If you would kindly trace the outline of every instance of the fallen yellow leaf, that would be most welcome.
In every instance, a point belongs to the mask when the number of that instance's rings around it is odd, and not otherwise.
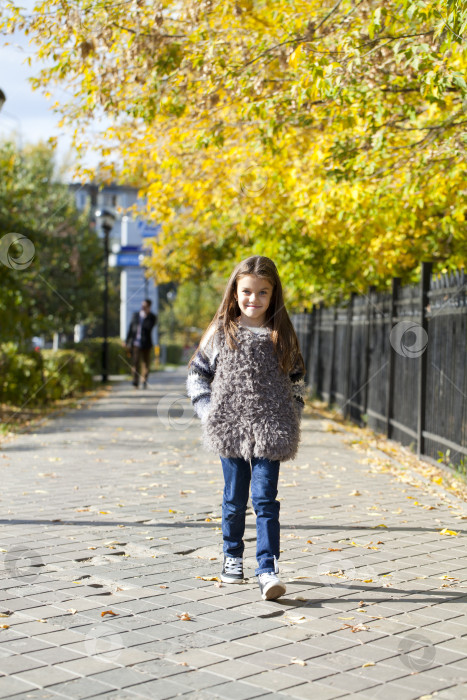
[[[110,610],[106,610],[101,612],[101,617],[104,617],[106,615],[110,615],[115,616],[118,614]]]
[[[177,617],[181,620],[187,621],[191,621],[192,619],[187,612],[184,612],[180,614],[177,614]]]
[[[220,581],[220,578],[217,576],[200,576],[198,575],[194,578],[208,581]]]
[[[453,530],[450,530],[446,528],[445,528],[439,532],[439,534],[444,535],[456,536],[460,534],[460,532],[457,532]]]
[[[341,628],[341,629],[350,628],[353,633],[360,631],[366,631],[370,629],[367,626],[362,623],[355,625],[347,624],[346,622]]]

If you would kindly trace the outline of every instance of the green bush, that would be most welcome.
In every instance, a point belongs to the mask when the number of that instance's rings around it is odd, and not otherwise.
[[[183,348],[181,345],[177,345],[173,344],[174,345],[167,345],[167,351],[166,360],[167,364],[173,364],[177,365],[179,364],[183,364]]]
[[[26,403],[31,406],[43,404],[56,399],[71,397],[76,393],[90,389],[93,385],[92,372],[84,354],[71,350],[18,352],[18,347],[14,342],[0,344],[0,402],[16,406],[20,406]]]
[[[34,403],[40,403],[41,387],[44,383],[41,356],[39,352],[19,353],[17,343],[10,342],[0,345],[0,402],[8,404],[21,405],[29,399]]]
[[[71,397],[77,392],[90,389],[93,385],[93,374],[84,354],[73,350],[66,350],[62,349],[57,351],[51,350],[46,350],[42,352],[43,360],[43,374],[46,384],[45,388],[46,390],[47,400]]]
[[[127,357],[125,348],[122,344],[121,338],[110,338],[108,341],[108,374],[129,374],[131,371],[131,359]],[[102,371],[102,356],[103,338],[90,338],[69,346],[75,350],[84,354],[94,375],[99,375]]]

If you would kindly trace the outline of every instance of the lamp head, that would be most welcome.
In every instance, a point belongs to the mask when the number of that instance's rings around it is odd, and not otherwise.
[[[96,217],[100,220],[102,228],[106,231],[106,229],[110,231],[113,227],[116,220],[114,213],[108,209],[102,209],[95,212]]]
[[[6,100],[6,96],[2,89],[0,89],[0,112]]]

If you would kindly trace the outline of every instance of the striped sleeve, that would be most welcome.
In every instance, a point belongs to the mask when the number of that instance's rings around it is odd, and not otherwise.
[[[301,367],[297,360],[296,365],[289,374],[289,377],[292,384],[292,391],[293,397],[297,404],[300,410],[300,416],[302,412],[304,407],[304,398],[306,389],[305,378],[305,372],[301,368]]]
[[[195,412],[201,420],[204,420],[209,410],[211,391],[211,384],[215,374],[216,364],[216,360],[218,352],[214,344],[206,342],[203,346],[199,345],[194,358],[189,368],[186,384],[187,394],[191,401]]]

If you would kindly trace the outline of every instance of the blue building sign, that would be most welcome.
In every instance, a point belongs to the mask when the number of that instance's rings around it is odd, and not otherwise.
[[[140,265],[139,257],[141,253],[116,253],[116,266],[123,267],[139,267]]]
[[[138,220],[137,224],[137,228],[142,238],[152,238],[157,237],[159,233],[161,228],[161,224],[150,225],[144,221]]]

